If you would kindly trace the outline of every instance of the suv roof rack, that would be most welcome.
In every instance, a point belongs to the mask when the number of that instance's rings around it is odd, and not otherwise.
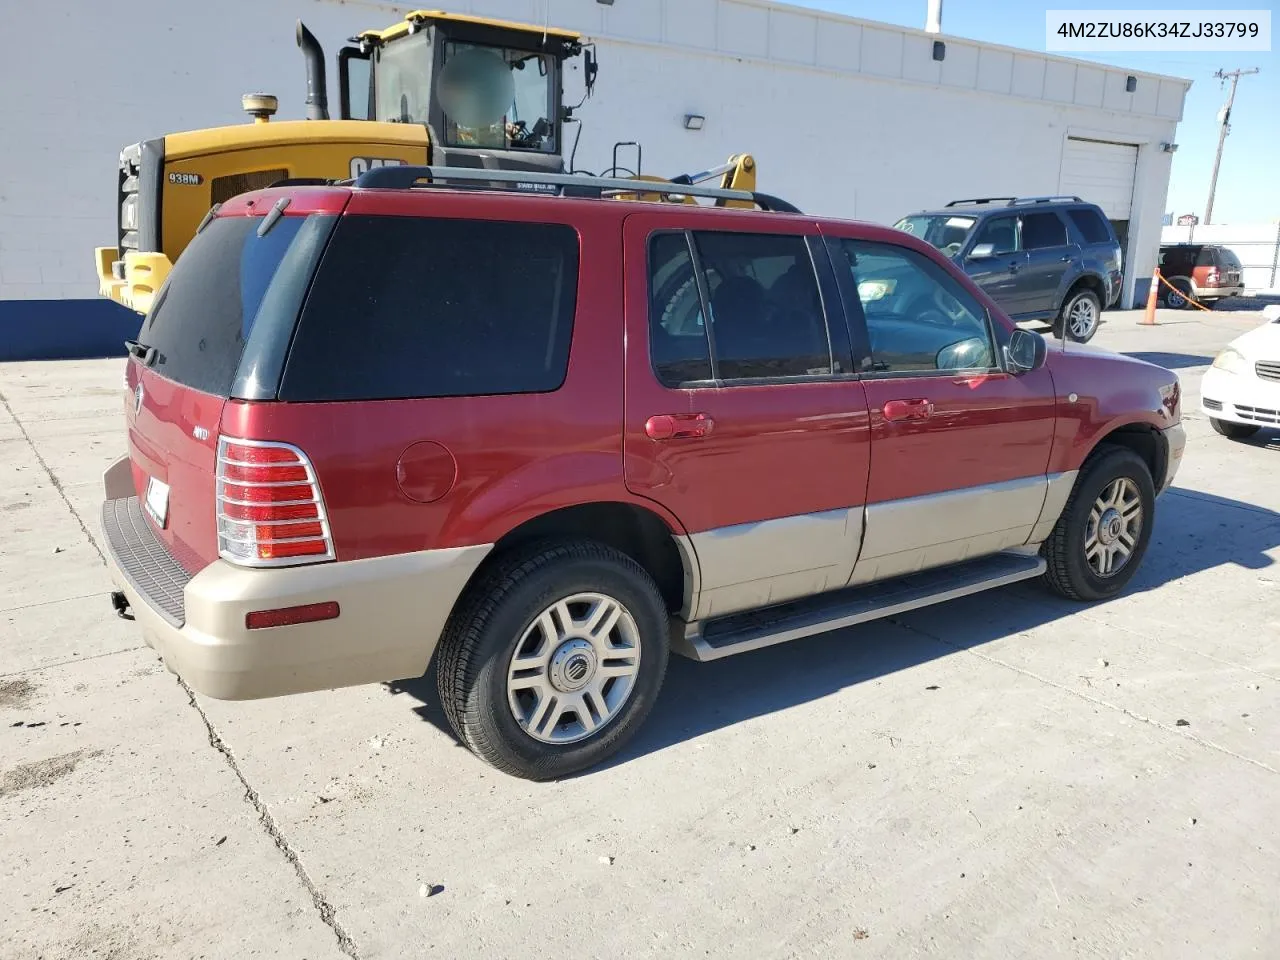
[[[1012,197],[995,197],[964,199],[952,201],[946,204],[947,208],[962,206],[976,206],[1000,203],[1004,203],[1008,206],[1056,202],[1084,202],[1081,197],[1075,196],[1060,195],[1056,196],[1026,197],[1022,198]]]
[[[353,180],[339,181],[343,185],[369,189],[409,189],[422,186],[447,186],[449,181],[459,181],[474,189],[504,190],[499,184],[513,184],[517,191],[545,195],[596,199],[627,194],[659,194],[664,196],[691,196],[722,200],[746,201],[754,204],[762,210],[772,212],[801,213],[799,209],[785,201],[765,193],[722,189],[687,183],[598,177],[575,174],[556,174],[531,171],[495,170],[438,166],[417,166],[399,165],[372,168]]]
[[[1069,195],[1057,195],[1053,196],[1049,196],[1018,198],[1012,199],[1009,204],[1011,206],[1027,204],[1033,204],[1059,202],[1083,202],[1079,196]]]

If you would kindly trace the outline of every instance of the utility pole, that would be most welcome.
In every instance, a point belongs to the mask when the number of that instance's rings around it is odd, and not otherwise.
[[[1226,104],[1219,113],[1220,135],[1212,173],[1204,220],[1205,225],[1211,224],[1217,181],[1226,137],[1230,130],[1230,115],[1236,92],[1239,77],[1259,73],[1258,67],[1247,70],[1236,70],[1229,72],[1219,69],[1214,76],[1222,81],[1231,80],[1231,90]]]

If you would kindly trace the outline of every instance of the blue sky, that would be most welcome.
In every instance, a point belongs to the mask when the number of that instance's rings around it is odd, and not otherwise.
[[[1216,116],[1228,93],[1212,75],[1219,69],[1260,68],[1261,73],[1240,80],[1220,173],[1213,220],[1217,223],[1275,222],[1280,216],[1280,56],[1276,51],[1276,31],[1280,24],[1276,0],[1238,0],[1224,3],[1213,0],[1071,0],[943,0],[943,33],[1039,51],[1045,50],[1045,10],[1050,9],[1188,9],[1209,10],[1268,9],[1272,11],[1272,51],[1240,53],[1175,52],[1080,54],[1078,58],[1194,80],[1178,130],[1167,211],[1177,214],[1193,212],[1203,217],[1219,129]],[[924,27],[927,0],[790,0],[798,5],[919,28]]]

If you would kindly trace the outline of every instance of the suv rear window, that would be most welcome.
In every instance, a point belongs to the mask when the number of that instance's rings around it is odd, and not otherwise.
[[[1087,208],[1077,208],[1069,211],[1070,218],[1086,242],[1091,244],[1112,242],[1112,238],[1107,226],[1095,210]]]
[[[561,224],[351,215],[341,219],[318,270],[301,317],[282,380],[280,398],[293,401],[372,400],[548,392],[558,389],[566,376],[578,281],[579,239],[575,229]]]
[[[244,347],[272,283],[279,277],[281,287],[296,287],[289,279],[309,275],[332,228],[334,216],[283,217],[262,237],[257,236],[262,217],[229,217],[213,219],[191,242],[178,260],[142,326],[138,341],[155,349],[154,370],[167,378],[205,393],[229,396]],[[302,295],[294,289],[278,305],[291,315],[286,320],[291,327]]]

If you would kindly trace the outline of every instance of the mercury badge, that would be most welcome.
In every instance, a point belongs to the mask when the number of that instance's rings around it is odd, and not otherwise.
[[[136,387],[134,393],[134,410],[135,418],[139,412],[143,403],[145,393],[143,384],[139,382]]]

